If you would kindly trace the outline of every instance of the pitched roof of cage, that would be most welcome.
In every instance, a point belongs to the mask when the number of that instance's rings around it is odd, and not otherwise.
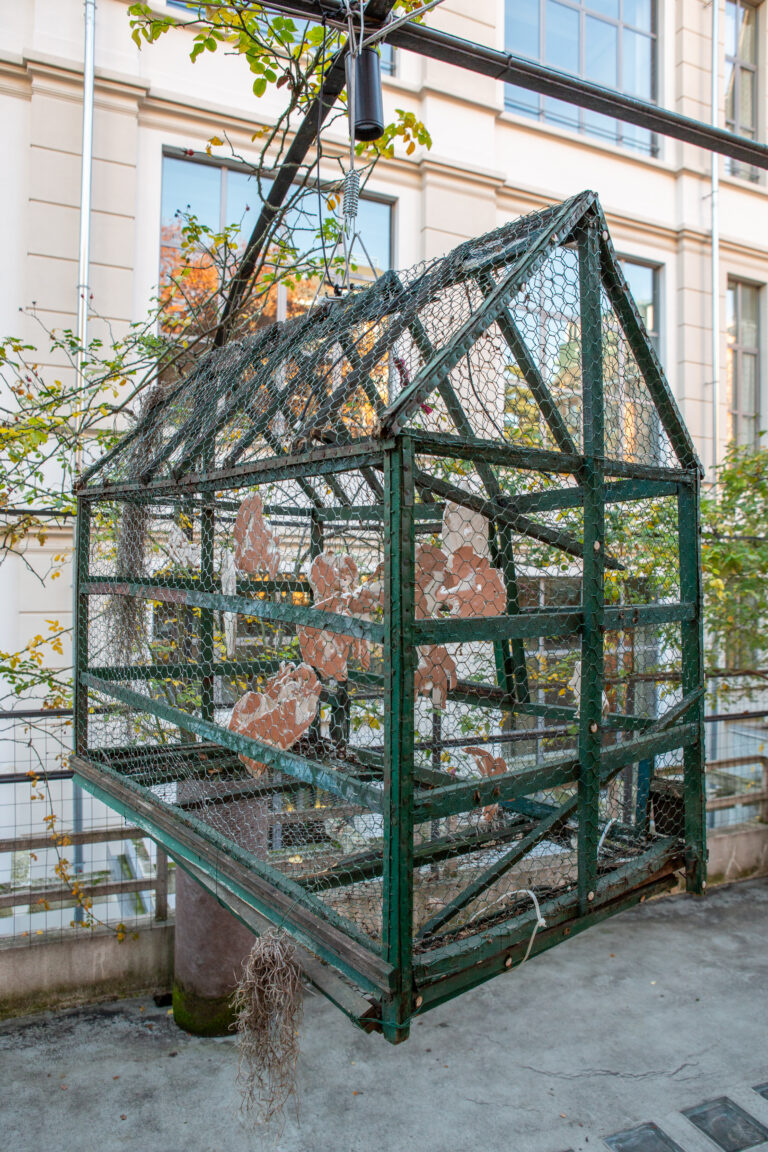
[[[271,326],[205,354],[186,378],[151,398],[135,428],[84,474],[80,487],[158,484],[166,487],[202,471],[222,471],[251,461],[388,435],[410,428],[446,431],[464,438],[499,438],[500,424],[487,412],[495,391],[504,391],[511,379],[542,426],[545,444],[558,452],[578,455],[581,382],[578,301],[580,274],[572,247],[578,232],[591,225],[599,243],[604,354],[615,361],[611,380],[605,370],[606,422],[626,423],[627,392],[655,426],[653,456],[677,467],[699,467],[696,454],[615,255],[596,193],[585,191],[564,202],[520,218],[429,263],[401,273],[386,272],[373,285],[341,299],[325,299],[304,316]],[[632,436],[620,428],[606,454],[632,460]],[[504,425],[503,438],[515,442],[517,431]],[[545,346],[553,330],[556,355]]]

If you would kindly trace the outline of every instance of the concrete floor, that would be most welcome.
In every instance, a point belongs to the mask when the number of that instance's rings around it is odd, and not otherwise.
[[[308,997],[302,1037],[300,1117],[289,1116],[282,1136],[264,1135],[239,1117],[234,1040],[197,1040],[177,1031],[166,1011],[151,1002],[134,1000],[9,1023],[0,1028],[0,1147],[3,1152],[156,1152],[411,1152],[556,1152],[607,1149],[602,1138],[645,1121],[655,1122],[687,1152],[713,1152],[717,1148],[680,1114],[681,1110],[725,1093],[768,1127],[768,1102],[752,1090],[768,1080],[768,879],[714,890],[704,901],[672,896],[621,915],[426,1016],[414,1026],[411,1041],[397,1049],[361,1033],[321,997]]]

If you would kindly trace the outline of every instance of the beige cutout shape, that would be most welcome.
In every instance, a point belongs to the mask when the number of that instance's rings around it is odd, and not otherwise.
[[[297,666],[291,663],[283,663],[278,673],[266,681],[262,692],[246,692],[234,707],[228,729],[244,734],[280,750],[287,750],[307,731],[316,715],[322,688],[320,681],[312,668],[306,662]],[[257,777],[269,770],[267,765],[241,754],[238,759]]]

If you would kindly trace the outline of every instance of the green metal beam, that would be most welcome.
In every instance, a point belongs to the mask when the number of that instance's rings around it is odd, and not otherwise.
[[[380,786],[360,781],[349,775],[344,764],[340,763],[337,770],[332,761],[324,765],[289,751],[283,751],[232,730],[224,728],[155,699],[84,672],[79,681],[91,688],[123,702],[143,713],[149,713],[174,724],[184,730],[228,748],[237,753],[270,765],[287,774],[378,812],[382,812],[384,805],[384,794]]]
[[[354,617],[348,617],[315,608],[221,593],[168,588],[161,583],[155,585],[124,580],[117,576],[87,581],[80,590],[87,595],[115,595],[135,597],[155,601],[234,613],[278,623],[316,628],[344,635],[367,638],[375,643],[382,643],[383,625]]]
[[[78,779],[89,792],[136,824],[165,848],[174,859],[187,859],[242,899],[246,900],[274,924],[287,928],[299,941],[322,959],[338,968],[367,992],[384,993],[393,987],[395,976],[393,969],[379,953],[373,941],[359,933],[355,925],[306,892],[298,885],[187,811],[163,803],[150,791],[121,776],[102,764],[95,766],[86,758],[74,757],[72,766]]]
[[[581,354],[583,394],[583,441],[585,464],[582,479],[584,494],[584,553],[582,583],[582,606],[584,617],[581,651],[581,678],[579,732],[579,758],[581,766],[578,791],[578,886],[580,910],[584,915],[594,899],[597,877],[597,857],[604,674],[604,640],[605,615],[604,596],[605,547],[604,408],[603,385],[603,328],[600,291],[599,237],[594,217],[589,217],[576,230],[579,270]]]
[[[383,930],[385,957],[397,973],[398,984],[393,995],[384,999],[382,1006],[384,1036],[395,1044],[408,1038],[412,1004],[413,830],[414,686],[415,645],[413,635],[415,578],[414,571],[415,540],[413,514],[414,498],[413,444],[404,436],[385,458],[385,523],[389,544],[385,560],[384,674],[385,688],[385,777],[384,842],[387,850],[383,870],[384,919]]]

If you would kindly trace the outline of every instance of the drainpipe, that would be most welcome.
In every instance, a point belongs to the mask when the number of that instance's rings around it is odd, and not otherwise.
[[[92,170],[96,0],[84,0],[84,45],[82,142],[79,251],[77,296],[77,333],[78,347],[76,366],[78,382],[84,385],[84,350],[87,344],[88,332],[91,197]],[[83,795],[81,787],[73,782],[73,831],[79,834],[83,829]],[[83,872],[84,862],[83,845],[75,839],[73,861],[75,875]],[[76,450],[75,469],[78,474],[81,469],[82,455],[79,445]],[[84,915],[79,903],[75,909],[75,921],[81,921]],[[76,617],[77,589],[73,587],[73,621]]]
[[[720,330],[720,299],[719,294],[720,272],[719,197],[719,156],[713,151],[711,157],[711,278],[712,285],[711,300],[712,417],[712,434],[713,494],[717,497],[717,467],[718,461],[720,384],[719,377]],[[711,98],[711,119],[714,127],[719,126],[719,0],[712,0]],[[708,742],[708,751],[711,759],[716,760],[718,753],[718,723],[711,725]],[[713,708],[718,712],[716,681]]]
[[[712,389],[713,481],[716,486],[716,467],[718,462],[720,386],[719,375],[720,333],[720,308],[719,285],[720,280],[719,189],[719,156],[713,151],[711,157],[711,268],[712,291],[711,298],[711,333]],[[713,127],[719,127],[719,0],[712,0],[711,113]]]

